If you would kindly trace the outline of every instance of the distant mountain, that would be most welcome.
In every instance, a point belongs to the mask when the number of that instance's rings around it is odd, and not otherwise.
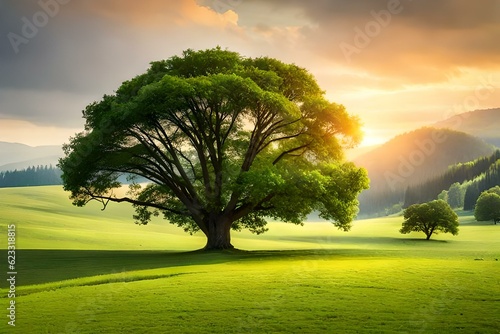
[[[0,142],[0,172],[15,171],[13,170],[22,171],[31,167],[44,166],[53,167],[57,166],[59,158],[63,156],[62,146],[43,146],[33,147],[17,143]],[[121,175],[118,180],[122,183],[125,184],[131,183],[127,180],[127,175]],[[39,184],[45,181],[35,178],[30,184]],[[138,177],[134,182],[148,182],[146,179]],[[51,182],[50,184],[60,184],[60,180]],[[58,179],[60,174],[56,173]],[[15,181],[19,184],[20,182]]]
[[[60,155],[55,155],[51,156],[45,157],[35,159],[1,165],[0,168],[0,172],[5,171],[23,170],[29,167],[38,166],[51,166],[55,167],[57,165]]]
[[[52,164],[54,166],[57,164],[58,160],[63,154],[61,146],[44,146],[32,147],[24,144],[14,143],[0,142],[0,171],[4,171],[17,169],[19,170],[34,166],[43,165],[43,166]]]
[[[438,129],[426,127],[396,137],[376,149],[354,159],[355,164],[367,168],[371,182],[370,189],[359,195],[361,213],[375,212],[404,200],[404,191],[409,186],[422,183],[445,172],[449,166],[458,163],[471,161],[481,157],[491,155],[495,150],[493,146],[480,139],[465,133],[447,129]]]
[[[397,136],[381,146],[355,159],[354,162],[358,165],[366,168],[369,172],[372,187],[400,188],[412,184],[420,183],[445,171],[448,166],[461,162],[467,162],[485,156],[490,155],[495,151],[494,147],[480,139],[464,133],[447,129],[436,129],[427,127]]]
[[[494,109],[478,110],[460,114],[434,124],[433,127],[438,128],[447,128],[467,133],[480,138],[499,147],[500,147],[500,108]]]

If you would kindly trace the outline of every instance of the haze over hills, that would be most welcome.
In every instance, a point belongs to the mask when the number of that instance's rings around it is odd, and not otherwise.
[[[0,142],[0,171],[15,170],[15,169],[19,170],[27,168],[31,166],[46,165],[51,165],[55,166],[57,164],[58,160],[63,154],[62,147],[57,145],[32,147],[24,144],[14,143]]]
[[[472,161],[449,166],[445,173],[437,177],[415,186],[406,189],[404,199],[404,207],[414,204],[427,202],[439,198],[447,201],[452,208],[463,208],[465,210],[473,210],[478,199],[482,192],[494,187],[500,185],[500,150],[496,150],[493,155],[485,157]]]
[[[427,127],[397,136],[385,144],[353,160],[358,165],[364,167],[368,170],[371,181],[371,187],[384,188],[404,188],[408,185],[419,183],[446,170],[449,165],[473,160],[494,153],[494,147],[480,139],[465,133],[447,129],[436,129]]]
[[[489,109],[477,110],[455,115],[446,119],[429,125],[431,128],[445,128],[466,133],[479,138],[495,146],[500,147],[500,108]],[[357,147],[345,151],[348,160],[355,161],[360,157],[382,146],[383,144]]]
[[[397,136],[384,144],[370,149],[365,147],[346,152],[349,159],[368,169],[372,188],[364,192],[359,196],[361,213],[372,212],[380,212],[404,200],[404,193],[407,186],[422,183],[442,174],[452,164],[469,161],[490,155],[495,147],[500,147],[500,108],[477,110],[453,116],[445,120],[435,123],[430,127],[417,130]],[[447,140],[442,140],[441,136]]]
[[[497,146],[500,146],[500,108],[491,109],[477,110],[457,115],[431,125],[436,128],[447,128],[471,134]]]
[[[347,160],[352,161],[357,160],[355,159],[374,150],[382,145],[383,144],[377,144],[379,145],[375,145],[356,147],[351,149],[347,149],[345,152],[345,157],[346,155]]]
[[[362,193],[359,198],[361,213],[369,211],[378,210],[397,203],[403,199],[405,189],[409,186],[424,182],[443,173],[450,165],[462,162],[466,162],[494,153],[495,147],[478,138],[468,134],[448,129],[438,129],[426,127],[400,135],[372,151],[353,160],[356,164],[367,169],[371,181],[369,190]]]

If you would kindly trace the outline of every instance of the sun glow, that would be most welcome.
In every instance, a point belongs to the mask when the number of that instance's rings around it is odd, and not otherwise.
[[[363,139],[359,146],[361,147],[374,146],[382,144],[387,141],[387,138],[377,131],[366,127],[362,127],[362,132],[363,130],[364,135]]]

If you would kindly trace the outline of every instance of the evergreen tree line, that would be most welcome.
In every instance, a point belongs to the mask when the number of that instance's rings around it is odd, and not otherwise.
[[[470,203],[475,203],[480,194],[480,191],[476,197],[475,186],[479,190],[486,190],[500,183],[495,183],[495,166],[499,166],[496,162],[500,160],[500,150],[498,150],[488,157],[484,157],[470,162],[457,164],[450,167],[444,174],[419,185],[407,187],[404,198],[404,206],[405,208],[413,204],[425,203],[435,199],[442,194],[443,190],[448,190],[452,191],[454,204],[457,185],[461,185],[464,194],[470,191],[467,208],[465,208],[465,197],[464,200],[464,209],[468,210],[472,210],[474,206],[470,207]],[[469,191],[470,186],[474,188]],[[484,177],[484,181],[479,181],[483,179]]]
[[[479,177],[474,180],[467,188],[465,192],[464,199],[464,210],[473,210],[479,197],[481,193],[496,186],[500,185],[500,160],[499,160],[490,167],[488,171]]]
[[[9,187],[39,186],[46,185],[62,185],[61,174],[62,174],[61,170],[50,165],[50,166],[45,165],[45,166],[28,167],[27,169],[10,171],[0,172],[0,188]]]

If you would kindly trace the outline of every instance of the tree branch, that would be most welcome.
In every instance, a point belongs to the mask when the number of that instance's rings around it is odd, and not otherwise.
[[[292,153],[294,152],[308,147],[311,143],[309,143],[283,152],[273,161],[273,165],[276,165],[282,158],[288,154]]]
[[[87,203],[91,200],[97,200],[102,203],[103,203],[104,207],[102,210],[104,210],[109,202],[116,202],[118,203],[123,202],[127,202],[138,206],[142,206],[155,208],[160,210],[167,211],[180,215],[189,216],[189,212],[185,211],[181,211],[174,209],[169,208],[155,203],[147,202],[140,201],[132,199],[128,197],[116,198],[116,197],[96,195],[91,193],[87,188],[87,195],[91,197],[91,198]]]

